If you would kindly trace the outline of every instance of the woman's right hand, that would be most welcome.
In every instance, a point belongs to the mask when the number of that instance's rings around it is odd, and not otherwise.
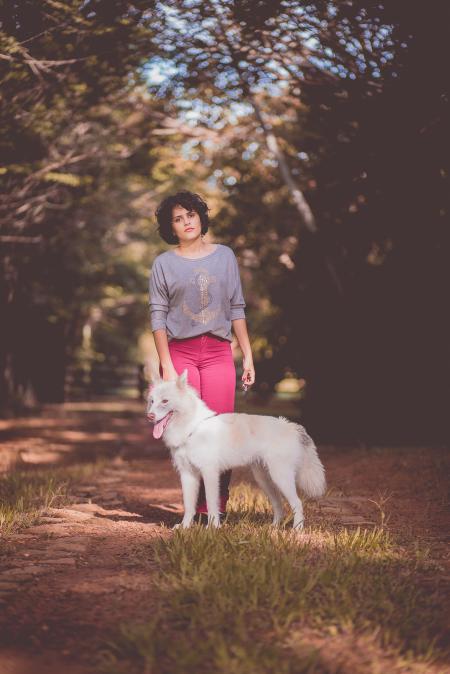
[[[163,378],[162,376],[163,381],[172,381],[177,379],[178,375],[173,365],[172,363],[172,365],[165,367],[162,368],[163,372]]]

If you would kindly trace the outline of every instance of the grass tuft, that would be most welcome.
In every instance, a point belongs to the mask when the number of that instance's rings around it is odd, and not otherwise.
[[[309,646],[299,650],[289,647],[289,636],[305,628],[328,634],[375,634],[378,646],[402,657],[432,660],[442,650],[445,616],[431,590],[418,583],[418,557],[409,561],[396,546],[385,529],[343,531],[275,529],[266,522],[255,524],[255,519],[266,517],[267,504],[246,484],[232,496],[231,513],[252,512],[238,523],[215,530],[196,526],[187,531],[177,530],[169,537],[160,537],[147,552],[160,570],[155,581],[158,603],[147,624],[123,624],[115,641],[108,644],[103,655],[102,670],[111,674],[138,672],[165,674],[181,674],[190,671],[207,674],[238,673],[322,674],[331,671],[318,648]]]
[[[89,476],[98,468],[100,464],[85,464],[81,466],[74,466],[49,470],[11,472],[0,478],[0,535],[5,536],[33,524],[38,520],[42,510],[50,507],[65,505],[69,500],[70,490],[73,484],[81,481]]]

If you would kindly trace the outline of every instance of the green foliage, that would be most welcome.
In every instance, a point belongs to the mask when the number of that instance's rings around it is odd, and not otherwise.
[[[3,79],[0,145],[2,159],[0,216],[5,252],[0,267],[0,280],[5,291],[0,295],[0,309],[6,325],[0,352],[0,388],[2,403],[17,412],[30,385],[39,400],[63,400],[66,365],[74,361],[82,342],[82,328],[91,318],[91,311],[105,299],[105,287],[113,284],[122,290],[116,304],[106,303],[108,312],[120,314],[125,306],[132,307],[128,313],[128,343],[122,344],[122,358],[126,356],[143,324],[142,298],[147,289],[151,247],[135,261],[127,250],[135,242],[155,239],[150,227],[151,200],[140,203],[138,198],[151,190],[147,177],[154,163],[152,129],[159,121],[153,117],[161,106],[146,97],[139,71],[151,49],[154,26],[150,19],[151,3],[114,1],[81,7],[77,2],[61,3],[49,2],[3,3],[2,14]],[[35,363],[30,361],[29,325],[33,325]]]
[[[448,238],[448,158],[443,150],[448,132],[448,95],[445,46],[448,42],[448,10],[445,0],[436,0],[430,12],[407,0],[391,3],[344,3],[247,1],[101,2],[8,1],[1,7],[2,98],[0,144],[0,213],[2,256],[0,310],[7,326],[0,352],[0,394],[17,412],[30,385],[40,400],[62,400],[67,366],[80,359],[134,358],[137,339],[149,325],[146,298],[149,267],[162,248],[154,230],[153,211],[161,197],[182,187],[203,193],[212,207],[214,237],[234,247],[240,258],[257,365],[256,385],[270,389],[287,368],[308,382],[304,413],[312,432],[327,440],[441,439],[445,432],[444,316]],[[314,236],[306,229],[295,196],[302,194],[319,231]],[[32,322],[40,366],[30,358],[26,335]],[[83,342],[83,327],[93,332],[89,349]],[[416,395],[417,388],[429,392],[425,399]],[[403,410],[391,414],[401,398]]]

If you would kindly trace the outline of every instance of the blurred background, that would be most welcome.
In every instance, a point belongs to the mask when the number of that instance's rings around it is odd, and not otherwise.
[[[156,234],[155,208],[164,197],[182,188],[200,193],[209,203],[212,223],[208,239],[231,246],[239,258],[256,369],[256,384],[245,400],[238,394],[238,410],[277,413],[286,409],[320,440],[338,442],[441,442],[448,437],[448,254],[449,250],[448,81],[449,13],[448,2],[377,1],[203,0],[156,1],[96,0],[3,0],[0,10],[1,127],[0,132],[0,417],[34,414],[46,403],[144,397],[151,359],[156,356],[149,320],[148,283],[153,258],[167,247]],[[234,345],[239,383],[241,355]]]

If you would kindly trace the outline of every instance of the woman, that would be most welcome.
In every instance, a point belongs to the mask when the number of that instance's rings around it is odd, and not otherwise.
[[[165,242],[176,245],[173,249],[160,254],[153,263],[150,281],[150,309],[152,329],[160,361],[160,373],[164,380],[173,380],[186,368],[188,372],[188,383],[194,387],[210,409],[218,413],[234,412],[236,375],[231,346],[233,328],[243,355],[243,372],[242,379],[244,387],[251,386],[256,379],[244,311],[245,306],[237,262],[233,251],[226,245],[206,243],[203,238],[209,227],[208,206],[199,195],[184,190],[164,199],[157,209],[158,232]],[[229,495],[230,470],[220,476],[220,511],[224,515]],[[197,502],[197,517],[207,513],[206,497],[202,481]]]

